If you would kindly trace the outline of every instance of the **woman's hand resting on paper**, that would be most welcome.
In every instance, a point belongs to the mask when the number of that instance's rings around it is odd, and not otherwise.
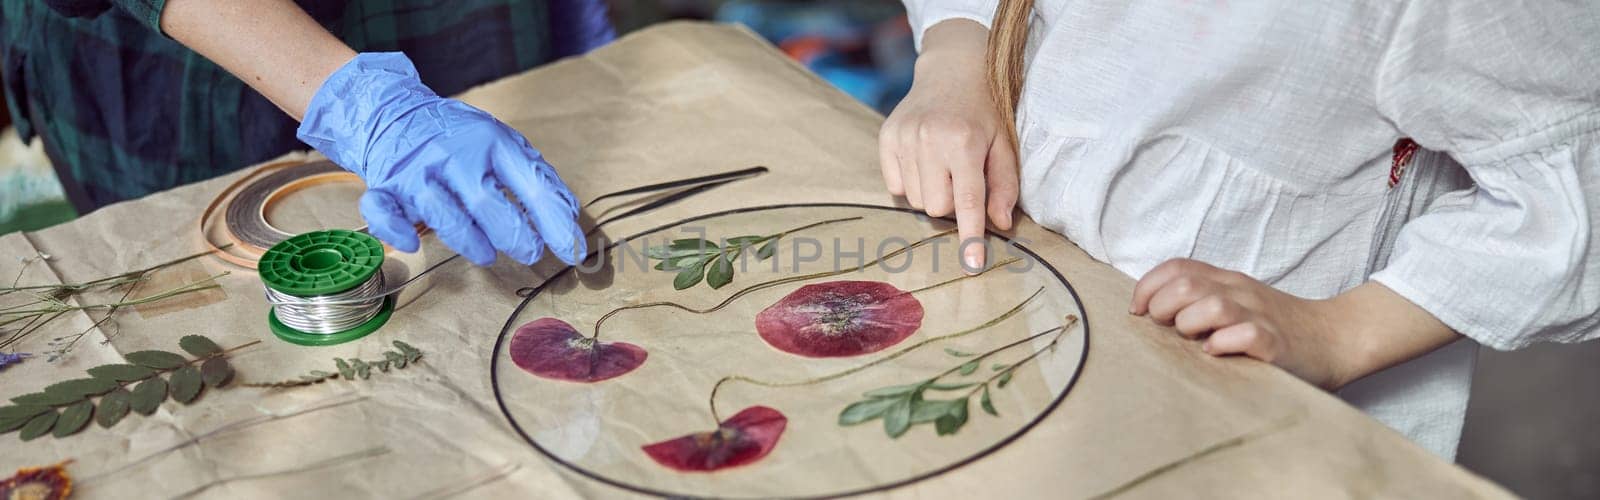
[[[1018,164],[1009,134],[991,97],[985,67],[988,29],[970,20],[958,19],[941,22],[926,31],[921,54],[917,60],[913,87],[884,123],[880,133],[880,163],[889,193],[906,197],[910,205],[936,218],[955,214],[961,241],[983,240],[987,219],[1003,230],[1012,227],[1012,213],[1018,197]],[[963,245],[963,262],[969,271],[985,266],[985,247],[980,244]]]
[[[1379,283],[1369,282],[1326,300],[1305,299],[1277,290],[1245,274],[1221,269],[1191,259],[1172,259],[1145,273],[1136,285],[1129,313],[1147,316],[1160,325],[1173,326],[1186,338],[1202,339],[1201,350],[1214,356],[1243,355],[1273,364],[1302,379],[1327,390],[1337,389],[1369,374],[1403,362],[1448,344],[1460,337],[1432,315]]]

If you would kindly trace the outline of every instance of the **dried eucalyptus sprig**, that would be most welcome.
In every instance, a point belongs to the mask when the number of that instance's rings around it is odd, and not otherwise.
[[[713,289],[719,289],[732,281],[735,270],[734,261],[744,256],[747,249],[755,248],[755,259],[764,261],[776,253],[778,242],[787,235],[819,226],[862,219],[860,216],[820,221],[769,235],[745,235],[725,239],[721,245],[699,238],[680,239],[661,246],[648,247],[644,253],[651,259],[661,261],[653,267],[658,270],[677,271],[673,284],[676,290],[688,289],[703,281]]]
[[[0,407],[0,434],[20,430],[21,440],[28,441],[49,433],[58,438],[69,436],[82,430],[92,418],[101,426],[108,428],[118,423],[131,411],[150,416],[167,397],[186,405],[195,401],[206,386],[217,388],[227,386],[235,372],[226,359],[229,353],[254,345],[256,341],[225,350],[205,336],[190,335],[180,339],[179,346],[195,358],[190,359],[173,352],[158,350],[132,352],[124,356],[127,363],[101,365],[87,370],[89,377],[55,383],[38,392],[12,398],[13,406]],[[165,380],[162,374],[171,374]]]
[[[402,341],[396,340],[392,342],[399,351],[384,351],[382,360],[367,361],[356,358],[333,358],[337,371],[314,370],[295,379],[266,383],[248,383],[243,385],[250,387],[284,388],[310,385],[337,378],[342,378],[346,380],[369,379],[374,368],[387,373],[391,368],[402,369],[421,360],[423,353],[414,347]]]
[[[973,396],[979,396],[980,409],[993,416],[999,416],[991,399],[990,384],[1001,390],[1007,386],[1016,370],[1057,345],[1063,335],[1078,321],[1078,317],[1068,315],[1062,326],[1050,329],[977,355],[970,354],[947,348],[945,353],[958,358],[970,358],[953,367],[927,379],[911,384],[884,387],[866,392],[863,400],[850,404],[840,413],[838,424],[842,426],[855,425],[882,418],[886,435],[892,438],[902,437],[913,425],[933,423],[939,436],[954,434],[967,423],[970,401]],[[964,377],[974,374],[985,358],[1052,333],[1056,335],[1048,344],[1014,363],[993,365],[994,374],[979,382],[940,383],[940,379],[953,375]],[[927,399],[929,391],[947,392],[967,390],[961,397],[950,399]]]

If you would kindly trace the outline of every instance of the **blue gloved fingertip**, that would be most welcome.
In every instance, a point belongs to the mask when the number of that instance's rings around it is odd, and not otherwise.
[[[481,256],[475,256],[464,254],[474,265],[481,267],[486,267],[494,264],[497,256],[492,256],[486,259]]]

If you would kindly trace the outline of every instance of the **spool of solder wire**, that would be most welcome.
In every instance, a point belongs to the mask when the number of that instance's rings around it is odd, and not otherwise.
[[[268,317],[270,329],[281,339],[298,345],[319,346],[339,344],[366,336],[384,324],[392,314],[393,301],[384,290],[384,278],[381,269],[384,258],[382,244],[370,235],[351,230],[324,230],[297,235],[274,245],[263,254],[258,264],[258,271],[265,287],[266,297],[273,307]]]

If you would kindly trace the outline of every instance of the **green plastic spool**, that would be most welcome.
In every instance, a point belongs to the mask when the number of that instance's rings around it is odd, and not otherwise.
[[[334,229],[300,234],[278,243],[264,253],[258,263],[258,272],[265,286],[282,293],[299,297],[337,294],[358,287],[380,271],[384,256],[382,244],[370,235],[355,231]],[[380,312],[370,320],[349,330],[328,334],[309,333],[290,328],[277,318],[275,310],[269,310],[268,321],[272,332],[281,339],[297,345],[320,346],[340,344],[364,337],[381,327],[392,315],[393,303],[391,297],[385,299]]]

